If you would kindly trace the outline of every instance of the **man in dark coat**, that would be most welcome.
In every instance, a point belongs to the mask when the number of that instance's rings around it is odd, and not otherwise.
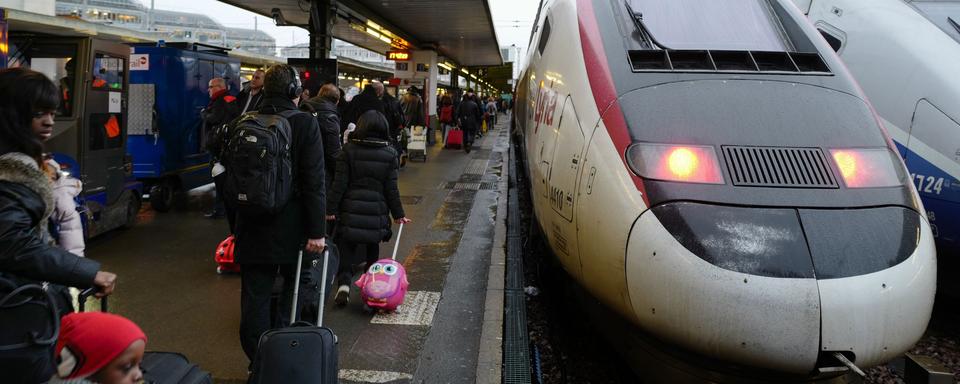
[[[474,95],[469,89],[460,105],[457,114],[458,121],[459,125],[464,132],[464,150],[469,153],[476,134],[478,130],[483,117],[482,113]]]
[[[388,240],[392,236],[390,214],[397,223],[409,223],[402,206],[398,186],[398,167],[396,153],[387,137],[388,133],[386,117],[375,111],[368,111],[360,117],[357,129],[337,159],[337,173],[327,207],[328,219],[338,219],[338,224],[336,241],[342,257],[338,274],[339,287],[335,300],[340,305],[346,304],[349,299],[350,284],[352,279],[352,266],[365,261],[369,265],[377,260],[379,252],[379,243]],[[362,258],[358,247],[364,247]]]
[[[254,73],[251,80],[245,88],[238,94],[236,102],[239,109],[239,115],[250,111],[258,110],[263,98],[263,93],[262,91],[265,71],[261,69],[257,69]]]
[[[352,123],[356,124],[360,116],[364,113],[370,110],[375,110],[383,114],[385,113],[381,99],[382,93],[382,84],[379,91],[376,83],[371,83],[366,85],[361,93],[357,95],[350,101],[345,114],[341,117],[347,124]]]
[[[388,128],[390,140],[399,155],[403,151],[398,140],[400,133],[404,126],[404,118],[402,110],[402,106],[399,100],[388,93],[384,91],[382,98],[386,120],[387,120],[389,129]]]
[[[319,95],[304,102],[307,108],[309,108],[317,119],[320,128],[324,150],[324,158],[326,175],[325,182],[328,192],[332,184],[335,173],[336,156],[340,153],[341,149],[340,126],[341,119],[337,108],[340,98],[339,89],[334,85],[329,83],[322,86],[319,90]],[[300,109],[304,109],[303,103]]]
[[[304,265],[309,265],[313,258],[307,258],[306,253],[319,255],[325,247],[325,169],[320,130],[316,119],[308,113],[298,113],[288,118],[291,127],[292,192],[289,202],[275,215],[248,216],[241,213],[237,218],[235,254],[237,262],[241,264],[241,313],[240,336],[242,346],[251,362],[255,355],[260,335],[271,327],[270,298],[276,275],[280,273],[284,279],[280,313],[285,316],[289,313],[298,253],[301,249],[305,250]],[[297,109],[298,95],[287,95],[290,85],[300,82],[292,75],[293,69],[286,65],[276,65],[265,71],[264,98],[258,114],[274,114]]]
[[[236,97],[229,94],[225,80],[218,77],[210,80],[208,84],[208,92],[210,99],[209,105],[200,112],[203,120],[205,136],[205,145],[211,156],[212,166],[212,174],[216,188],[216,196],[213,210],[205,215],[210,218],[220,218],[227,214],[230,224],[230,230],[234,230],[234,220],[231,210],[226,210],[223,198],[223,187],[225,176],[222,166],[219,161],[222,148],[222,127],[239,115],[236,103]]]

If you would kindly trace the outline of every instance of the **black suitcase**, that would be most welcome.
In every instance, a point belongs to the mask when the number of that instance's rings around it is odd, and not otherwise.
[[[320,282],[325,280],[327,285],[327,293],[331,290],[334,283],[339,266],[339,253],[337,247],[330,241],[327,245],[327,261],[326,278],[324,279],[323,265],[321,261],[322,255],[304,265],[300,273],[300,292],[297,305],[300,309],[300,319],[315,319],[318,315],[318,306],[320,302],[321,292]],[[272,328],[279,328],[289,325],[289,319],[285,320],[280,311],[280,303],[284,285],[282,279],[276,279],[271,296],[270,308]]]
[[[183,354],[172,352],[146,352],[141,363],[144,384],[212,384],[212,378],[210,373],[203,371],[198,365],[191,363]],[[80,293],[78,297],[78,312],[84,312],[87,299],[95,293],[95,289],[91,288]],[[100,310],[108,313],[107,297],[100,298]]]
[[[249,383],[256,384],[290,383],[307,384],[319,384],[338,383],[338,362],[337,339],[332,330],[322,326],[323,302],[326,295],[326,284],[321,284],[316,326],[306,322],[295,322],[299,298],[301,267],[303,255],[302,250],[298,257],[293,303],[290,316],[292,323],[290,327],[270,330],[261,335],[256,356],[253,363],[253,372]],[[323,266],[321,276],[326,276],[328,267],[329,249],[323,252]]]
[[[210,374],[200,369],[198,365],[190,363],[184,355],[172,352],[146,352],[141,363],[141,369],[144,374],[144,384],[212,384],[212,379]]]

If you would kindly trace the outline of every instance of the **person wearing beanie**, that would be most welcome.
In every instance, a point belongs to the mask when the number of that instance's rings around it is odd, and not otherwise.
[[[82,383],[111,384],[129,384],[138,383],[144,378],[139,366],[143,358],[147,339],[142,330],[130,320],[117,315],[101,312],[71,313],[62,318],[60,335],[56,347],[57,371],[50,384]]]

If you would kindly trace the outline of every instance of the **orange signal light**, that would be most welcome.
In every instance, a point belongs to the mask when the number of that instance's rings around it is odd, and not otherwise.
[[[678,147],[671,152],[668,157],[668,166],[670,171],[679,178],[684,179],[689,178],[697,169],[699,164],[699,160],[696,154],[688,148],[682,147]]]

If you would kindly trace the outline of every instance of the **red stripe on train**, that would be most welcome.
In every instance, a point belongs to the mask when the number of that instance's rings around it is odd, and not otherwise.
[[[593,7],[593,0],[577,0],[578,18],[579,29],[585,66],[592,92],[598,109],[602,115],[604,124],[608,134],[611,138],[622,161],[637,188],[641,193],[645,204],[649,207],[649,203],[642,179],[634,174],[630,169],[625,156],[626,148],[632,143],[623,114],[618,103],[616,91],[608,64]]]

